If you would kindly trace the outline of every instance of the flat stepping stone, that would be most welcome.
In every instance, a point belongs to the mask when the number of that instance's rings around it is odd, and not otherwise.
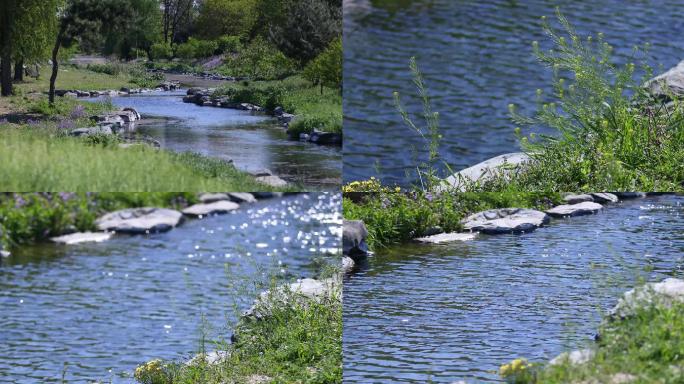
[[[110,239],[114,234],[111,232],[79,232],[56,237],[49,238],[52,242],[70,245],[89,242],[102,242]]]
[[[584,203],[560,205],[546,211],[546,213],[554,217],[570,217],[593,214],[598,212],[604,207],[598,203],[592,202],[582,202]]]
[[[484,211],[469,216],[461,222],[466,230],[481,232],[487,234],[497,234],[527,232],[535,229],[549,222],[550,218],[546,213],[532,209],[512,208],[503,208]]]
[[[212,203],[206,204],[196,204],[186,208],[181,212],[184,214],[194,216],[203,216],[215,214],[220,214],[229,212],[235,210],[239,208],[239,204],[233,202],[231,201],[223,200]]]
[[[615,194],[609,193],[591,193],[592,197],[593,197],[595,202],[600,203],[616,203],[620,200],[619,199]]]
[[[588,194],[568,194],[570,195],[566,195],[563,199],[567,204],[576,204],[584,202],[592,202],[594,201],[594,197],[592,195]]]
[[[232,192],[227,194],[230,200],[235,202],[238,203],[253,203],[257,201],[253,194],[249,193],[237,192]]]
[[[134,234],[141,234],[167,231],[178,225],[182,219],[182,213],[171,209],[147,207],[141,208],[133,208],[116,211],[107,214],[97,219],[95,223],[98,229],[104,231],[111,231]]]
[[[203,203],[206,204],[213,203],[219,201],[226,200],[230,200],[230,197],[225,193],[204,193],[199,196],[199,200]]]
[[[439,244],[457,241],[467,241],[472,240],[477,237],[477,233],[443,233],[419,238],[413,240],[422,243],[435,244]]]

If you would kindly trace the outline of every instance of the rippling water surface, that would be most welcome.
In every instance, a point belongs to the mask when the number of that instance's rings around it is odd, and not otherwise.
[[[444,137],[441,152],[453,169],[460,169],[499,154],[518,150],[507,108],[508,103],[518,104],[522,113],[534,111],[536,89],[550,90],[550,72],[538,64],[532,54],[531,41],[538,40],[543,48],[551,48],[541,29],[539,17],[543,15],[553,16],[555,7],[560,6],[564,14],[582,35],[603,32],[616,51],[616,59],[623,61],[630,57],[635,44],[652,43],[648,62],[656,67],[663,65],[665,70],[684,58],[684,18],[684,2],[676,0],[646,1],[597,0],[593,1],[507,0],[479,1],[453,0],[345,0],[344,103],[345,124],[344,181],[378,176],[390,183],[406,184],[414,178],[412,148],[423,149],[419,137],[404,126],[393,105],[392,92],[399,91],[411,110],[417,113],[420,107],[408,68],[409,57],[416,56],[424,72],[435,110],[440,112],[442,130]]]
[[[471,382],[491,382],[499,379],[494,372],[502,364],[520,356],[535,361],[545,361],[570,348],[578,348],[591,343],[603,312],[611,308],[623,292],[633,287],[639,276],[655,282],[669,276],[681,277],[684,264],[684,197],[667,196],[620,203],[597,215],[552,221],[550,225],[528,234],[517,235],[483,236],[474,241],[441,246],[406,245],[378,253],[356,274],[347,279],[344,286],[343,341],[345,383],[437,382],[450,382],[461,379]]]
[[[136,125],[136,131],[152,137],[161,143],[162,147],[177,151],[190,151],[227,160],[233,160],[237,168],[249,171],[269,169],[286,180],[304,185],[308,189],[333,189],[340,186],[342,162],[340,147],[331,146],[321,146],[289,139],[284,129],[271,117],[238,110],[210,107],[201,107],[194,104],[182,102],[183,91],[131,95],[111,98],[115,104],[122,107],[134,107],[146,118],[157,117],[161,119],[146,119]]]
[[[246,309],[258,294],[255,284],[266,284],[273,272],[287,279],[312,276],[316,271],[314,259],[328,260],[340,249],[341,219],[339,194],[310,194],[263,201],[244,205],[232,214],[187,221],[168,233],[134,237],[120,236],[103,243],[66,246],[42,245],[17,249],[10,258],[0,260],[0,346],[0,383],[17,383],[60,382],[64,363],[68,363],[66,378],[71,382],[112,381],[116,383],[133,382],[129,375],[138,364],[154,358],[174,359],[190,355],[199,349],[202,324],[209,340],[228,339],[236,314]]]

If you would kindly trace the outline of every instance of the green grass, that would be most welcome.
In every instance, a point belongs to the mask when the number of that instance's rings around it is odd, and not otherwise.
[[[167,362],[157,365],[160,369],[150,375],[137,375],[139,382],[146,384],[180,384],[203,383],[211,384],[230,383],[246,383],[253,376],[268,377],[267,383],[340,383],[342,379],[342,304],[339,296],[334,296],[321,302],[307,301],[292,305],[281,305],[275,306],[268,317],[262,320],[242,318],[236,329],[236,340],[235,344],[217,345],[217,350],[230,351],[229,357],[216,364],[210,365],[200,359],[196,364],[188,365],[183,362]]]
[[[632,383],[681,383],[684,379],[684,373],[682,369],[684,362],[684,304],[677,303],[669,307],[654,305],[645,305],[637,310],[634,316],[623,319],[604,323],[600,330],[601,337],[594,347],[595,356],[586,363],[573,365],[567,361],[553,366],[538,365],[533,374],[528,374],[523,378],[508,378],[510,383],[574,383],[585,382],[610,383],[613,376],[617,374],[629,374],[636,378]]]
[[[113,75],[108,74],[68,65],[63,65],[59,71],[56,83],[56,89],[75,89],[87,91],[92,90],[118,90],[122,87],[134,87],[137,85],[133,81],[137,79],[127,72],[123,71]],[[15,84],[15,92],[23,94],[34,92],[44,93],[49,89],[49,80],[51,72],[51,68],[44,65],[41,69],[41,77],[37,80],[26,77],[24,82]]]
[[[227,85],[216,90],[214,96],[229,96],[234,102],[246,102],[256,104],[270,110],[278,106],[283,107],[286,112],[298,115],[290,127],[292,131],[298,133],[305,132],[310,133],[315,127],[322,131],[340,133],[342,132],[342,99],[340,91],[324,87],[322,95],[320,87],[314,85],[299,76],[293,76],[283,80],[246,82]]]
[[[177,208],[182,208],[197,201],[196,194],[192,193],[163,192],[147,193],[119,193],[113,192],[91,193],[62,193],[7,193],[0,195],[0,244],[6,247],[12,247],[35,242],[43,241],[50,237],[57,236],[72,230],[86,231],[95,229],[94,221],[99,216],[107,212],[125,208],[149,206]]]
[[[525,192],[509,193],[486,193],[436,194],[417,191],[408,193],[381,192],[371,195],[359,202],[355,202],[345,196],[343,200],[343,214],[346,220],[363,220],[369,232],[367,241],[370,248],[375,249],[397,243],[405,242],[424,235],[437,226],[446,232],[458,231],[462,229],[461,220],[473,213],[489,209],[514,207],[523,208],[545,209],[559,203],[562,199],[558,193],[529,193]]]
[[[138,145],[126,149],[115,146],[87,145],[84,141],[64,136],[44,127],[33,129],[26,127],[14,128],[0,125],[0,165],[0,189],[7,191],[201,191],[219,190],[242,191],[269,191],[274,189],[257,182],[251,176],[236,169],[229,163],[195,154],[179,154]]]

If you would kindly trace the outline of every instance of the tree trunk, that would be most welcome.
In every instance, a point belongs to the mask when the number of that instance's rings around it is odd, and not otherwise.
[[[3,41],[0,41],[0,94],[3,96],[10,96],[12,92],[12,81],[11,60],[12,48],[11,44],[12,40],[11,33],[10,15],[9,17],[10,10],[3,10],[2,20],[0,22],[2,30],[0,32]]]
[[[58,59],[57,61],[59,51],[65,30],[65,26],[61,26],[54,45],[52,52],[52,71],[50,79],[49,97],[49,101],[50,105],[54,105],[55,89],[55,83],[57,78],[58,72]]]
[[[2,55],[0,66],[1,76],[0,82],[1,84],[0,89],[1,87],[0,94],[3,96],[10,96],[12,93],[12,79],[11,62],[10,55]]]
[[[24,62],[23,58],[21,59],[15,60],[14,79],[14,81],[23,81],[24,71]]]

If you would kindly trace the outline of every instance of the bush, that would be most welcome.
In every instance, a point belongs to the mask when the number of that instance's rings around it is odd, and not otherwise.
[[[222,66],[218,68],[219,72],[225,75],[240,77],[248,77],[253,80],[268,80],[281,79],[294,73],[296,69],[295,62],[288,58],[274,46],[263,39],[264,38],[257,37],[241,50],[238,55],[227,57]]]
[[[171,59],[173,56],[173,52],[172,48],[169,43],[165,43],[159,42],[161,43],[156,43],[151,46],[151,52],[152,60],[165,59]]]
[[[216,41],[200,40],[190,37],[186,43],[181,44],[176,47],[176,56],[187,59],[202,58],[214,55],[218,49],[218,42]]]
[[[308,80],[317,85],[326,86],[333,88],[337,88],[341,89],[342,83],[342,67],[343,63],[342,52],[342,41],[340,37],[331,43],[328,48],[306,66],[303,72],[303,76]]]
[[[225,35],[217,39],[218,49],[219,53],[234,53],[240,51],[242,45],[239,36]]]
[[[316,130],[329,132],[342,133],[342,122],[338,115],[333,113],[325,115],[297,115],[294,121],[289,127],[289,131],[296,134],[303,133],[310,133]]]

